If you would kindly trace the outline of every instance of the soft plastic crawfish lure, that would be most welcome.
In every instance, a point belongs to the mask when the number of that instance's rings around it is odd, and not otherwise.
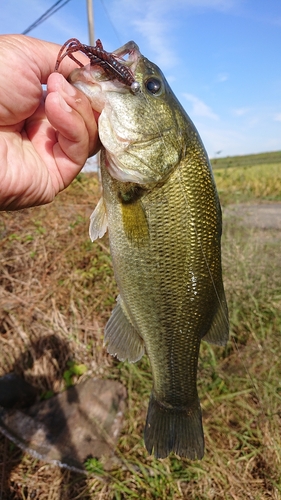
[[[124,46],[118,50],[118,54],[110,53],[104,50],[102,43],[98,38],[95,46],[91,46],[81,43],[77,38],[71,38],[64,43],[59,52],[55,68],[56,72],[63,59],[67,56],[74,61],[81,67],[85,66],[72,54],[80,51],[86,55],[90,60],[90,65],[100,65],[108,75],[115,78],[126,85],[131,87],[132,93],[137,93],[140,89],[140,84],[135,79],[131,71],[126,65],[126,61],[119,58],[118,55],[122,56],[124,54],[135,48],[134,42],[129,42]]]

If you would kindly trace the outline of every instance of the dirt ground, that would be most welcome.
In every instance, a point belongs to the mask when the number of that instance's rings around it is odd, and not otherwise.
[[[226,208],[224,212],[224,216],[228,218],[231,217],[235,217],[238,222],[248,227],[265,230],[281,230],[281,203],[273,202],[271,203],[267,203],[241,204],[231,205]],[[281,232],[280,234],[280,240],[281,238]]]

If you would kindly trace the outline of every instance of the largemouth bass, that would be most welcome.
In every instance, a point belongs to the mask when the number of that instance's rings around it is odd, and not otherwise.
[[[146,351],[152,368],[153,384],[144,432],[145,448],[159,458],[164,458],[171,452],[192,459],[202,459],[204,452],[204,441],[201,411],[196,385],[199,348],[202,339],[223,346],[228,340],[228,314],[222,279],[220,242],[222,228],[220,204],[207,155],[196,128],[173,93],[160,69],[141,54],[136,44],[130,42],[113,53],[129,67],[139,85],[136,91],[119,81],[102,68],[91,66],[76,69],[68,79],[89,97],[93,108],[100,113],[98,125],[100,138],[103,146],[101,152],[101,173],[103,194],[91,218],[90,233],[92,240],[102,236],[108,228],[114,271],[120,294],[105,330],[105,342],[109,353],[124,361],[137,362]],[[128,60],[122,59],[129,52]]]

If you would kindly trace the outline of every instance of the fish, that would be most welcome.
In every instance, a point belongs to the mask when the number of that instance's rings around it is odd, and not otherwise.
[[[76,69],[70,74],[69,81],[88,96],[94,110],[99,113],[98,128],[102,145],[100,160],[102,195],[91,217],[90,236],[93,241],[101,237],[108,231],[114,273],[119,292],[115,306],[105,328],[104,343],[108,352],[122,361],[137,362],[145,354],[149,357],[153,381],[144,430],[144,443],[149,454],[154,454],[156,458],[165,458],[171,453],[194,460],[202,459],[204,452],[204,438],[201,408],[197,388],[198,359],[201,340],[223,346],[227,343],[229,330],[228,311],[222,277],[221,250],[222,219],[220,204],[210,163],[197,129],[174,94],[159,67],[142,55],[135,42],[129,42],[113,53],[129,69],[136,82],[133,89],[97,65],[89,65]]]

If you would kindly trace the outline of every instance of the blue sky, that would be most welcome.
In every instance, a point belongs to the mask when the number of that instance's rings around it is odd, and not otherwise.
[[[101,0],[94,0],[95,37],[101,39],[106,50],[110,51],[132,39],[138,44],[142,53],[160,66],[176,95],[196,125],[210,157],[263,152],[281,150],[281,0]],[[60,10],[28,35],[63,44],[69,37],[75,37],[88,44],[88,31],[86,9],[86,0],[71,0]],[[1,4],[0,33],[21,33],[53,4],[54,0],[10,0]]]

